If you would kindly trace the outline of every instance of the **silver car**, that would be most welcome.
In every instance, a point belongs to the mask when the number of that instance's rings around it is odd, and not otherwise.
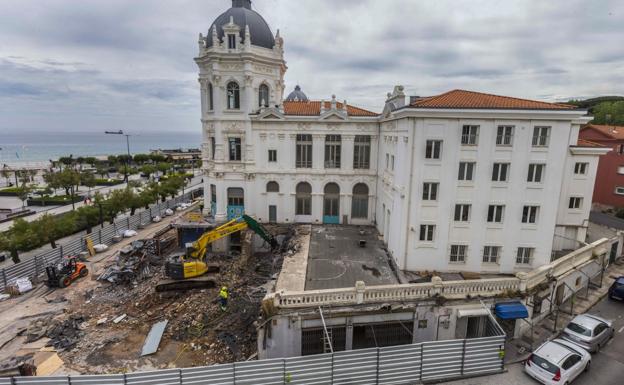
[[[582,314],[575,317],[566,327],[563,331],[561,337],[580,346],[590,352],[596,352],[608,342],[614,336],[614,330],[612,326],[612,322],[597,316],[588,314]]]

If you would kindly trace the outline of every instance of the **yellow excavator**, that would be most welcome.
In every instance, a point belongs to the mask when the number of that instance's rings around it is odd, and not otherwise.
[[[187,290],[216,287],[215,277],[205,274],[219,272],[219,264],[210,264],[206,262],[206,256],[208,245],[231,234],[248,228],[254,231],[270,245],[272,250],[279,248],[279,242],[261,224],[249,216],[243,215],[203,234],[194,242],[188,245],[185,253],[172,255],[165,265],[165,274],[169,278],[158,283],[156,287],[157,292],[180,290]]]

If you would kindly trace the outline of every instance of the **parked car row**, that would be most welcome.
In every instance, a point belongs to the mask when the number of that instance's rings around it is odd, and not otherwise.
[[[524,368],[526,373],[539,382],[547,385],[562,384],[568,384],[583,372],[589,370],[591,363],[591,353],[595,353],[605,346],[615,333],[612,322],[595,315],[587,314],[581,314],[573,318],[564,329],[559,338],[546,342],[536,349],[525,362]],[[610,299],[624,300],[624,277],[618,277],[609,289],[609,295]]]

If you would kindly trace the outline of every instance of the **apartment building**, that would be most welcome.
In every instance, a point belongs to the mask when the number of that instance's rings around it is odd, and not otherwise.
[[[584,141],[589,144],[600,145],[611,149],[608,153],[600,157],[598,167],[593,195],[593,202],[601,206],[605,206],[615,208],[620,208],[624,207],[624,126],[588,124],[581,129],[579,136]],[[583,167],[577,171],[584,172]]]
[[[221,222],[245,212],[264,222],[331,224],[375,224],[399,268],[408,270],[467,271],[490,273],[511,273],[530,269],[551,261],[553,250],[573,249],[584,242],[598,158],[606,149],[578,141],[579,128],[589,120],[585,111],[571,106],[457,90],[426,98],[408,98],[399,85],[389,94],[381,115],[332,98],[311,101],[299,86],[284,99],[284,76],[287,69],[280,31],[274,35],[262,17],[252,9],[250,0],[233,0],[232,7],[217,18],[206,36],[199,35],[199,55],[195,60],[199,68],[202,108],[205,212]],[[576,172],[582,163],[583,173]]]

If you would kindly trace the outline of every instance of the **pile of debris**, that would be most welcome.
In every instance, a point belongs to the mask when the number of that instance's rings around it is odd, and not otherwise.
[[[53,347],[58,351],[62,351],[70,349],[74,347],[82,337],[82,331],[85,327],[85,318],[83,315],[75,314],[64,320],[58,320],[47,318],[37,320],[30,324],[26,331],[27,343],[36,341],[44,337],[50,338],[48,345]]]
[[[162,265],[163,261],[157,252],[157,240],[151,239],[135,241],[125,247],[119,251],[115,259],[115,263],[108,267],[97,279],[106,281],[117,284],[133,284],[144,280],[152,276],[153,267]]]

